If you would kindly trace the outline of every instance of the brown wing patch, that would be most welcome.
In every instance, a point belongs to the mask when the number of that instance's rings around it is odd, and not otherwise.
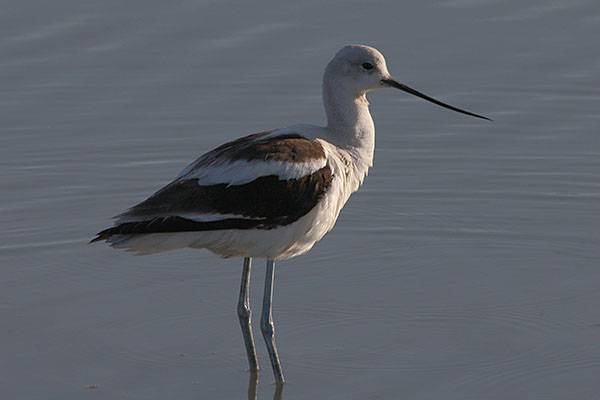
[[[298,162],[305,162],[313,160],[324,159],[326,156],[323,148],[321,144],[315,141],[309,140],[298,134],[285,134],[274,136],[267,136],[274,131],[267,131],[251,135],[229,142],[213,150],[199,159],[198,167],[200,167],[205,163],[211,163],[217,160],[227,160],[231,161],[242,160],[250,161],[254,160],[271,161]]]
[[[289,134],[258,140],[251,145],[237,151],[233,155],[232,160],[242,159],[248,161],[255,160],[293,162],[306,162],[325,158],[325,153],[322,146],[317,142],[309,140],[297,134]]]

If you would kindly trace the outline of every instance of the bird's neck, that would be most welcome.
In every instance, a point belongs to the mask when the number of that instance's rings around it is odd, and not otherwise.
[[[335,145],[348,151],[352,156],[357,164],[363,164],[365,169],[372,165],[375,137],[375,127],[369,111],[369,104],[364,93],[358,95],[349,91],[344,91],[343,86],[326,80],[323,83],[323,101],[327,116],[327,128],[331,133],[332,139],[336,141]]]

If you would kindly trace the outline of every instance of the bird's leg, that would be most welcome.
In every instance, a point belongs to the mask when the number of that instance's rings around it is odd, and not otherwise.
[[[266,343],[277,385],[285,383],[275,341],[274,332],[274,325],[272,317],[272,297],[274,273],[274,260],[267,260],[265,284],[264,289],[263,305],[261,319],[261,330]]]
[[[250,371],[258,371],[258,366],[257,359],[251,323],[251,313],[249,297],[249,292],[251,268],[251,263],[252,259],[247,256],[244,260],[239,299],[237,309],[239,319],[244,339]]]

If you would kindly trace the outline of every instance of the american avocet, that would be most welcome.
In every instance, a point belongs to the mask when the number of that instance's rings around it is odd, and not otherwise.
[[[101,231],[91,242],[106,240],[111,246],[145,254],[187,247],[207,249],[223,257],[244,257],[241,287],[237,310],[245,342],[250,369],[257,370],[258,366],[251,325],[251,312],[248,297],[252,257],[267,259],[267,265],[260,329],[266,342],[277,384],[282,384],[284,380],[275,342],[272,315],[272,297],[275,260],[282,260],[304,254],[332,228],[349,196],[359,188],[373,162],[375,129],[365,94],[370,91],[390,87],[399,89],[454,111],[484,119],[488,118],[450,106],[423,94],[393,79],[387,69],[384,57],[377,49],[363,45],[350,45],[341,49],[327,65],[323,78],[323,100],[327,118],[327,127],[304,124],[253,134],[225,144],[203,155],[187,167],[170,183],[142,202],[118,216],[114,227]]]

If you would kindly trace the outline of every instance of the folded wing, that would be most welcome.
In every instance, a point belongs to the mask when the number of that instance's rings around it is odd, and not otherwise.
[[[328,189],[332,179],[332,171],[327,162],[325,151],[319,142],[307,139],[295,133],[279,134],[275,131],[251,135],[225,144],[202,156],[181,172],[175,180],[145,200],[117,217],[117,222],[114,227],[101,231],[93,241],[105,240],[114,235],[130,235],[155,233],[201,231],[225,229],[272,229],[292,223],[310,211]]]

